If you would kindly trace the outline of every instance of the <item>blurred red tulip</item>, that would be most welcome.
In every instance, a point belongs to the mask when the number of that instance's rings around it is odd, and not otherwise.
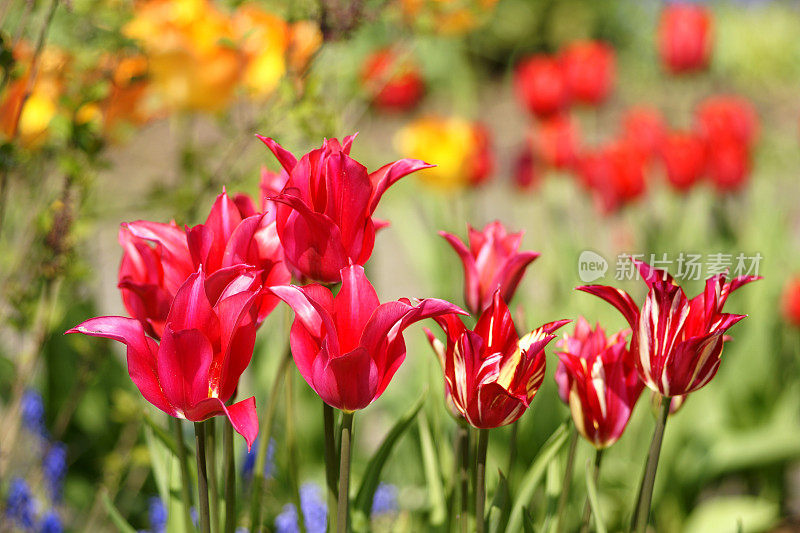
[[[729,95],[716,95],[708,98],[698,105],[695,111],[695,120],[696,128],[707,142],[714,142],[720,139],[731,139],[748,146],[757,140],[759,126],[757,113],[751,103],[743,97]]]
[[[571,410],[574,423],[581,434],[598,449],[603,449],[613,444],[621,437],[644,386],[638,376],[627,346],[626,337],[631,330],[625,330],[607,338],[599,323],[593,331],[588,323],[580,316],[574,336],[566,334],[560,343],[565,352],[557,352],[560,360],[556,374],[560,395],[566,389],[567,403]]]
[[[363,85],[369,95],[374,106],[385,111],[406,111],[415,107],[424,95],[425,89],[425,83],[418,68],[410,59],[406,60],[400,59],[396,53],[390,49],[384,49],[372,53],[366,60],[361,75]]]
[[[519,252],[523,233],[508,233],[505,227],[498,220],[487,224],[480,232],[468,225],[468,234],[469,248],[455,236],[443,231],[439,234],[446,239],[460,257],[464,269],[465,283],[465,299],[467,308],[476,316],[491,303],[494,293],[499,290],[504,301],[511,301],[518,285],[528,266],[541,254],[531,251]]]
[[[740,190],[747,182],[750,174],[751,156],[748,146],[732,139],[720,139],[708,144],[708,175],[715,188],[720,192],[734,192]]]
[[[249,363],[252,356],[256,333],[255,312],[250,311],[257,305],[260,289],[253,274],[216,276],[213,281],[200,269],[182,284],[171,303],[160,343],[148,337],[141,323],[133,318],[109,316],[90,319],[66,332],[113,339],[126,345],[128,370],[131,378],[146,400],[170,416],[198,422],[217,415],[227,416],[236,430],[246,439],[249,448],[257,436],[258,426],[254,396],[231,405],[225,405],[236,390],[241,375]]]
[[[576,41],[567,46],[559,55],[563,66],[568,89],[572,98],[577,101],[591,105],[597,105],[603,103],[612,91],[615,79],[615,56],[614,49],[608,44],[598,41]]]
[[[524,413],[541,385],[545,375],[545,362],[544,347],[557,336],[552,333],[569,321],[564,320],[546,324],[519,339],[510,313],[498,290],[494,295],[491,304],[480,316],[474,330],[468,330],[456,315],[447,315],[435,318],[447,336],[446,346],[439,342],[435,342],[432,334],[428,334],[443,368],[448,398],[454,408],[471,425],[478,428],[494,428],[513,423]]]
[[[494,168],[494,155],[491,147],[489,131],[483,124],[475,123],[473,127],[474,145],[472,151],[469,155],[470,160],[467,165],[469,172],[469,184],[472,186],[478,186],[488,181]]]
[[[641,311],[631,297],[622,290],[600,285],[581,286],[577,288],[608,301],[621,312],[633,329],[631,349],[639,376],[649,388],[667,397],[685,395],[706,385],[714,376],[718,369],[726,330],[746,316],[723,313],[722,309],[729,294],[743,285],[761,278],[753,276],[739,276],[727,284],[724,273],[707,279],[705,291],[692,299],[688,300],[682,289],[665,270],[657,269],[641,261],[633,260],[649,289]]]
[[[367,279],[362,266],[352,265],[341,270],[341,288],[335,298],[329,288],[316,284],[300,287],[291,285],[272,287],[272,292],[287,303],[296,313],[290,336],[292,354],[299,371],[311,388],[330,406],[348,412],[365,408],[382,394],[405,358],[406,348],[402,334],[403,330],[414,322],[448,313],[467,314],[456,306],[440,299],[424,299],[415,304],[406,299],[380,304],[374,289]]]
[[[413,172],[433,166],[419,160],[403,159],[386,165],[371,173],[362,165],[348,155],[355,135],[344,138],[342,144],[335,138],[325,140],[322,147],[306,154],[300,160],[269,138],[258,136],[274,154],[290,177],[282,193],[271,198],[277,204],[277,232],[284,249],[285,260],[297,276],[324,283],[339,283],[341,269],[351,264],[363,265],[372,253],[376,230],[386,224],[373,220],[372,216],[384,192],[399,179]]]
[[[558,169],[570,169],[576,160],[580,139],[580,133],[576,122],[568,115],[556,115],[543,120],[535,128],[532,135],[534,150],[538,158],[547,166]]]
[[[667,177],[671,185],[678,191],[685,192],[701,179],[706,169],[706,146],[702,139],[694,132],[682,131],[674,131],[666,135],[662,142],[661,149],[661,157],[665,167]]]
[[[539,172],[536,166],[534,155],[529,142],[525,145],[518,154],[514,164],[513,179],[514,185],[521,190],[528,190],[536,187],[540,180]]]
[[[783,290],[782,299],[782,308],[784,319],[790,324],[796,327],[800,327],[800,277],[794,277],[787,280]]]
[[[642,106],[635,106],[625,112],[622,119],[622,136],[627,142],[632,144],[649,159],[657,154],[666,130],[661,112],[654,108]]]
[[[516,66],[514,81],[517,97],[530,113],[540,117],[550,116],[565,109],[569,103],[569,92],[564,70],[558,60],[547,55],[539,54],[525,59]]]
[[[667,70],[675,74],[692,72],[705,69],[709,63],[712,47],[712,16],[707,7],[696,4],[676,2],[665,6],[661,14],[658,30],[658,45],[662,63]]]
[[[620,139],[598,149],[581,154],[578,165],[578,176],[584,186],[592,192],[599,210],[607,214],[617,211],[626,204],[635,200],[644,194],[646,185],[644,172],[645,162],[645,157],[636,146],[624,139]]]

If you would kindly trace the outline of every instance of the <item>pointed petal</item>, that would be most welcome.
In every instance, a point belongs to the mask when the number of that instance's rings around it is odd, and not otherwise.
[[[369,176],[373,190],[370,203],[370,213],[374,212],[382,196],[389,187],[405,176],[416,171],[436,166],[419,160],[411,159],[403,159],[388,164],[373,172]]]
[[[363,267],[355,264],[341,269],[342,286],[334,301],[334,319],[340,344],[340,349],[344,352],[348,352],[356,348],[366,325],[373,313],[380,304],[377,294],[365,274]]]
[[[465,294],[466,305],[473,313],[477,314],[481,312],[480,291],[480,278],[474,258],[471,252],[462,241],[455,236],[443,231],[438,232],[452,247],[460,257],[464,270]]]
[[[169,323],[165,328],[156,360],[159,380],[164,393],[171,403],[184,412],[209,396],[209,371],[213,358],[213,349],[208,338],[196,329],[173,331]]]
[[[228,406],[218,398],[213,397],[205,399],[190,407],[187,412],[187,419],[194,421],[202,421],[214,416],[223,415],[228,418],[236,431],[245,438],[249,452],[258,434],[258,419],[255,404],[255,398],[251,397]]]
[[[273,153],[286,172],[290,174],[297,163],[296,157],[277,143],[277,142],[270,138],[257,134],[256,137],[264,143]]]
[[[213,311],[205,290],[205,276],[202,269],[189,277],[176,294],[166,321],[174,331],[189,329],[196,329],[203,332],[210,338],[216,338],[219,330],[218,320]]]
[[[589,285],[587,286],[580,286],[575,289],[597,296],[611,304],[621,312],[632,328],[636,329],[636,324],[639,314],[639,308],[627,292],[607,286],[599,285]]]

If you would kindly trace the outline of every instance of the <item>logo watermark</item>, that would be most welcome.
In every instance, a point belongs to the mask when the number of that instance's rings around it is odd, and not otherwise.
[[[639,279],[640,275],[632,259],[643,261],[655,268],[666,270],[676,279],[689,281],[706,279],[713,276],[725,273],[733,277],[742,276],[758,276],[760,266],[763,256],[759,253],[747,254],[743,252],[735,253],[710,253],[704,254],[679,252],[675,254],[662,253],[654,254],[619,253],[616,258],[614,273],[614,279],[618,281]],[[583,283],[591,283],[604,277],[609,268],[608,262],[602,255],[590,250],[583,250],[578,259],[578,276]]]

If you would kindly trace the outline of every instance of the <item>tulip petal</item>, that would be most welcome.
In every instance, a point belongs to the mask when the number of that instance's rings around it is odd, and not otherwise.
[[[159,345],[152,339],[146,337],[141,324],[136,320],[131,318],[115,316],[105,316],[90,319],[67,331],[67,334],[78,333],[115,340],[125,344],[127,348],[127,364],[130,377],[145,399],[159,409],[172,416],[176,416],[176,409],[170,404],[159,383],[157,372],[156,355]]]
[[[480,297],[480,276],[473,256],[469,248],[456,236],[440,230],[439,235],[446,239],[459,256],[461,260],[464,270],[465,292],[465,299],[467,307],[476,314],[480,313],[481,309],[477,308],[481,306]]]
[[[287,173],[291,174],[292,171],[297,163],[297,160],[295,156],[281,146],[271,138],[256,134],[256,137],[264,143],[273,153]]]
[[[347,411],[353,411],[365,408],[380,395],[376,394],[379,383],[380,377],[378,367],[368,351],[360,347],[352,351],[330,359],[318,358],[314,364],[314,388],[326,403],[336,408]]]
[[[576,289],[599,297],[612,305],[621,312],[632,328],[636,329],[636,324],[639,314],[639,308],[627,292],[604,285],[589,285],[587,286],[579,286]]]
[[[369,174],[369,178],[372,184],[373,190],[370,203],[370,213],[374,212],[382,196],[388,188],[402,178],[413,172],[435,166],[416,159],[403,159],[388,164]]]
[[[228,418],[236,432],[243,436],[247,443],[249,452],[258,434],[258,419],[256,411],[255,398],[251,397],[228,406],[218,398],[212,397],[203,400],[190,408],[187,412],[187,419],[194,421],[202,421],[214,416],[223,415]]]
[[[252,320],[249,313],[258,296],[258,292],[252,291],[244,291],[221,299],[216,308],[220,321],[221,345],[222,360],[215,363],[215,368],[209,386],[213,392],[216,384],[219,398],[226,400],[232,396],[237,386],[241,375],[249,364],[252,357],[256,334],[256,325]]]
[[[213,311],[205,290],[205,274],[201,270],[189,276],[186,281],[177,292],[174,299],[166,322],[174,331],[190,329],[195,329],[205,332],[209,338],[216,338],[219,327],[218,320]]]
[[[494,290],[503,287],[502,296],[506,303],[510,302],[527,268],[541,254],[531,251],[526,251],[517,253],[510,257],[502,269],[499,271],[491,285],[490,289]]]
[[[348,352],[356,348],[359,344],[360,338],[365,326],[375,310],[379,307],[380,303],[375,290],[365,275],[364,268],[358,265],[352,265],[341,269],[342,286],[334,301],[334,321],[338,336],[341,351]]]
[[[173,331],[169,322],[164,331],[156,360],[159,382],[166,396],[173,405],[184,412],[209,396],[209,372],[213,359],[213,349],[209,340],[200,330],[192,329]]]

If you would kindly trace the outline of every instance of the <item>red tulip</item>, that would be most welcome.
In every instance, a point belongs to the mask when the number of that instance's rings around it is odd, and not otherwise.
[[[361,76],[362,82],[370,97],[374,106],[385,111],[404,111],[412,109],[419,103],[425,92],[425,83],[416,65],[411,60],[401,61],[391,49],[383,49],[375,52],[368,57],[364,65]]]
[[[504,301],[510,301],[529,264],[541,254],[530,251],[519,252],[523,232],[509,233],[498,220],[487,224],[480,232],[468,225],[468,235],[469,247],[453,235],[443,231],[438,234],[446,239],[460,257],[464,269],[465,283],[465,299],[467,307],[474,315],[478,315],[491,303],[494,293],[499,290]]]
[[[569,321],[565,320],[546,324],[519,339],[511,315],[498,290],[494,295],[491,305],[482,313],[473,331],[468,330],[460,319],[453,315],[446,315],[436,319],[445,332],[447,339],[446,346],[436,342],[431,342],[443,367],[448,397],[452,405],[467,422],[477,428],[493,428],[513,423],[524,413],[541,385],[545,375],[545,361],[544,348],[556,336],[552,333]],[[434,337],[429,332],[429,340]]]
[[[751,158],[750,151],[746,145],[731,139],[721,139],[708,145],[708,175],[715,188],[720,192],[733,192],[739,190],[746,185],[750,174]]]
[[[572,43],[563,50],[560,55],[564,70],[568,88],[572,98],[580,102],[591,105],[597,105],[606,100],[613,87],[615,75],[615,58],[614,49],[607,44],[599,41],[577,41]]]
[[[800,327],[800,277],[795,277],[787,280],[782,296],[782,308],[784,319],[790,324],[796,327]]]
[[[663,116],[658,110],[650,107],[636,106],[627,110],[622,119],[622,135],[626,142],[633,144],[638,150],[648,158],[657,154],[665,134],[665,128]]]
[[[67,331],[116,340],[127,346],[127,360],[130,377],[146,400],[171,416],[198,422],[217,415],[227,416],[236,430],[245,438],[250,448],[257,434],[258,428],[254,397],[226,406],[236,390],[240,376],[248,365],[252,356],[256,332],[255,312],[260,289],[253,274],[208,277],[202,269],[192,274],[178,290],[170,307],[160,343],[148,337],[142,324],[134,318],[110,316],[92,318]]]
[[[554,58],[544,55],[535,55],[523,60],[516,68],[514,82],[517,96],[523,105],[533,114],[540,117],[552,115],[565,109],[569,103],[569,92],[564,71],[559,62]]]
[[[415,159],[403,159],[386,165],[369,174],[363,165],[348,156],[354,136],[347,136],[341,144],[337,139],[327,139],[321,148],[311,151],[299,160],[271,139],[258,136],[275,155],[289,176],[289,180],[281,193],[271,199],[279,204],[277,211],[277,232],[283,247],[286,261],[297,276],[325,283],[337,283],[340,279],[339,270],[351,264],[363,265],[372,253],[376,230],[386,224],[373,220],[372,216],[384,192],[399,179],[413,172],[433,166]]]
[[[700,180],[706,168],[706,145],[700,137],[692,132],[671,131],[664,139],[661,148],[661,155],[665,168],[667,177],[672,186],[679,191],[686,192],[696,183]]]
[[[644,387],[637,374],[627,346],[626,337],[630,330],[622,331],[608,338],[598,324],[594,331],[581,316],[573,337],[566,334],[561,344],[565,351],[559,352],[560,362],[556,373],[560,395],[564,387],[567,392],[567,402],[571,410],[573,419],[579,432],[598,449],[603,449],[615,443],[621,436],[630,418],[634,406]],[[562,376],[562,381],[558,380],[559,372]]]
[[[722,309],[729,294],[741,286],[760,278],[753,276],[739,276],[727,284],[724,274],[713,276],[706,281],[705,291],[690,300],[667,272],[639,261],[634,260],[649,289],[641,311],[631,297],[623,291],[602,285],[583,286],[578,289],[598,296],[615,306],[627,319],[633,330],[631,349],[639,376],[649,388],[667,397],[688,394],[706,385],[714,376],[718,369],[726,330],[746,316],[723,313]]]
[[[576,160],[578,151],[580,134],[577,124],[567,115],[557,115],[541,121],[533,132],[533,145],[537,157],[548,166],[558,169],[566,169],[572,167]]]
[[[611,213],[617,211],[626,204],[635,200],[645,193],[645,156],[638,150],[636,146],[624,139],[620,139],[594,151],[585,152],[580,158],[577,166],[579,179],[594,195],[596,203],[600,211],[604,213]]]
[[[467,165],[469,172],[469,184],[474,187],[485,183],[491,176],[494,165],[494,161],[493,152],[491,148],[489,131],[483,124],[475,123],[473,127],[474,147],[469,155],[470,159]]]
[[[718,95],[706,99],[695,109],[695,119],[696,129],[707,142],[712,143],[720,139],[731,139],[748,146],[757,140],[759,126],[757,114],[751,103],[742,97],[727,95]]]
[[[658,30],[659,51],[663,65],[669,71],[676,74],[696,71],[705,69],[709,62],[712,46],[712,20],[710,11],[704,6],[686,3],[669,3],[662,12]]]
[[[295,311],[295,319],[291,330],[290,341],[293,356],[300,373],[312,389],[330,406],[350,412],[364,408],[381,396],[405,358],[406,350],[402,331],[414,322],[448,313],[465,313],[455,305],[436,299],[424,299],[415,304],[406,299],[380,304],[374,289],[367,279],[361,266],[352,265],[341,269],[341,289],[335,297],[329,289],[319,284],[298,287],[293,285],[272,287],[271,291],[289,305]]]
[[[518,154],[514,164],[513,181],[516,187],[523,190],[533,189],[539,184],[540,178],[532,150],[528,142]]]

